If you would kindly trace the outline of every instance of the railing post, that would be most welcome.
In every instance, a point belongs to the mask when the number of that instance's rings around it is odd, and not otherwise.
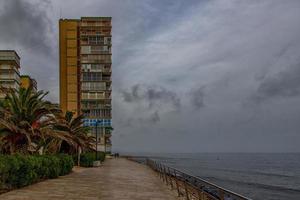
[[[166,183],[168,185],[169,184],[168,181],[168,177],[166,176],[168,176],[166,172],[166,167],[164,165],[164,171]]]
[[[178,196],[179,198],[180,196],[180,191],[177,177],[176,172],[176,170],[174,170],[175,180],[177,190]]]
[[[164,182],[162,172],[161,164],[157,165],[159,166],[159,171],[160,177]]]
[[[224,200],[224,191],[221,189],[219,189],[219,196],[220,200]]]
[[[168,169],[169,177],[171,188],[173,189],[172,177],[169,166]]]
[[[163,172],[163,168],[161,164],[160,165],[160,169],[162,180],[165,181],[165,178]]]
[[[184,188],[185,186],[184,190],[185,188],[186,199],[189,200],[189,197],[187,185],[185,179],[184,181]]]
[[[153,162],[153,167],[154,165],[155,170],[158,174],[159,175],[158,167],[157,162]]]
[[[201,200],[214,199],[225,200],[228,195],[232,198],[236,199],[247,200],[248,198],[242,196],[234,193],[228,190],[222,188],[200,178],[195,177],[175,169],[169,167],[160,163],[147,158],[144,162],[147,165],[157,172],[160,178],[168,185],[170,184],[172,189],[177,189],[178,197],[183,196],[187,200],[194,200],[196,199]],[[216,197],[212,197],[209,191],[205,190],[211,188],[217,192],[212,195]],[[133,159],[132,157],[128,157],[128,159],[138,162],[138,161]]]
[[[203,200],[202,195],[202,191],[199,191],[199,189],[197,190],[198,192],[198,200]]]

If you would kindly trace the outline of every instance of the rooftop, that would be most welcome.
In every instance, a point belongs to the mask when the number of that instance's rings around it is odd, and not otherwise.
[[[14,53],[20,60],[20,57],[15,50],[0,50],[0,54],[1,52]]]

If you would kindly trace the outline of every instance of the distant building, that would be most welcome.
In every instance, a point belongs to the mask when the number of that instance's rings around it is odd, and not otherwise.
[[[20,76],[19,72],[20,66],[20,58],[17,53],[13,50],[0,50],[0,98],[4,98],[6,96],[6,92],[10,89],[19,89],[20,83]]]
[[[96,131],[96,121],[97,123],[97,131],[101,139],[98,142],[97,149],[101,151],[111,152],[111,146],[110,135],[111,127],[111,66],[112,62],[111,45],[111,17],[83,17],[80,19],[60,19],[59,24],[60,79],[60,104],[61,108],[64,112],[71,111],[77,115],[82,113],[85,117],[85,125],[92,127],[94,135]]]
[[[37,84],[36,80],[31,78],[30,76],[26,75],[21,75],[20,78],[21,82],[20,83],[20,87],[23,88],[27,89],[30,88],[35,92],[37,91]]]

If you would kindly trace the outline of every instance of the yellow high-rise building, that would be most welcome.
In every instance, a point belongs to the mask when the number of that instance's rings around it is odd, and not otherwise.
[[[111,17],[83,17],[80,19],[60,19],[59,24],[59,46],[60,68],[60,106],[63,111],[72,111],[77,115],[82,113],[85,117],[85,125],[90,126],[95,134],[97,125],[97,130],[100,139],[96,148],[100,151],[111,152],[111,146],[110,135],[111,123],[111,66],[112,62],[111,55]]]

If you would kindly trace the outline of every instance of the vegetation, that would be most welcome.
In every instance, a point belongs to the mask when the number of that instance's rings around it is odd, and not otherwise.
[[[10,90],[4,100],[0,101],[0,192],[28,185],[43,179],[53,178],[70,173],[74,165],[73,156],[77,163],[87,167],[91,166],[96,159],[93,147],[95,143],[95,138],[89,135],[90,128],[83,126],[83,115],[75,117],[72,112],[63,113],[57,105],[45,100],[46,93],[42,91],[34,92],[30,89],[22,89],[17,90]],[[98,159],[104,160],[104,154],[99,153]],[[82,151],[84,156],[79,157]]]
[[[96,160],[96,156],[94,152],[85,152],[87,153],[83,153],[80,158],[80,166],[87,167],[93,167],[93,163],[94,161],[99,160],[102,162],[105,160],[105,153],[103,152],[98,152],[97,157],[97,158]],[[78,162],[78,157],[74,156],[74,158],[73,156],[74,162]]]
[[[70,173],[73,167],[73,161],[71,156],[67,155],[26,155],[17,154],[13,155],[0,155],[0,192],[29,185],[44,179],[53,178]]]
[[[79,166],[80,154],[84,148],[91,149],[92,149],[92,147],[95,142],[94,137],[89,135],[90,128],[88,127],[83,126],[83,115],[79,115],[78,117],[74,118],[72,112],[66,112],[65,117],[61,119],[58,121],[60,122],[55,125],[55,129],[57,130],[67,132],[70,137],[72,142],[66,141],[61,141],[60,146],[60,150],[63,152],[70,153],[74,154],[77,153],[77,157],[78,163]]]
[[[30,89],[25,89],[21,88],[21,90],[10,92],[7,96],[0,104],[0,153],[7,154],[14,154],[18,153],[25,154],[55,154],[63,152],[63,153],[72,154],[76,153],[79,155],[81,151],[87,150],[91,150],[94,139],[93,137],[89,136],[89,128],[82,125],[83,116],[74,117],[72,112],[68,112],[64,115],[57,105],[55,105],[43,99],[47,94],[42,91],[34,92]]]

